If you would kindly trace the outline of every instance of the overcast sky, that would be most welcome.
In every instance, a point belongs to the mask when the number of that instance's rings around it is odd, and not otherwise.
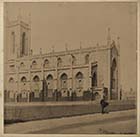
[[[8,3],[6,8],[8,12],[9,20],[15,20],[20,12],[23,20],[29,21],[29,14],[31,14],[31,47],[36,55],[39,53],[39,49],[42,48],[44,53],[50,52],[52,49],[52,45],[54,45],[56,51],[60,51],[65,50],[65,43],[69,44],[68,45],[68,49],[76,49],[80,47],[80,40],[83,48],[86,47],[96,46],[97,42],[100,45],[104,45],[108,42],[106,41],[107,37],[107,28],[110,27],[111,29],[111,35],[112,39],[116,40],[118,36],[120,37],[121,63],[121,81],[123,89],[129,90],[131,87],[136,91],[136,11],[136,3],[126,3],[128,2],[122,3],[98,3],[92,2],[88,3],[79,3],[75,2],[67,3],[42,3],[44,2],[37,3],[33,3]]]

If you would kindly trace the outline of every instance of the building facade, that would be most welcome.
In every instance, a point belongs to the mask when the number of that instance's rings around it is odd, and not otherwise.
[[[120,92],[119,80],[120,76],[119,67],[120,63],[119,58],[119,43],[111,40],[109,29],[108,32],[107,43],[104,45],[97,45],[93,47],[85,48],[81,48],[73,50],[67,50],[60,52],[55,52],[54,50],[51,52],[43,55],[41,49],[39,55],[33,55],[33,51],[31,49],[31,23],[26,23],[19,18],[17,20],[7,23],[5,30],[5,46],[6,50],[5,61],[5,98],[6,101],[16,101],[14,102],[23,101],[42,101],[57,100],[58,98],[61,100],[69,100],[73,95],[75,98],[75,100],[83,99],[84,96],[88,97],[88,93],[95,93],[96,97],[93,99],[100,98],[104,95],[110,100],[111,99],[119,100],[121,95]],[[59,92],[59,94],[56,93]]]

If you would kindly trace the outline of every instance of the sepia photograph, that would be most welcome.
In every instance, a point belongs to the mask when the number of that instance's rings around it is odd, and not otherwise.
[[[47,134],[76,135],[104,135],[108,134],[115,135],[135,135],[138,133],[137,112],[137,11],[137,2],[3,2],[4,48],[4,89],[3,93],[4,97],[3,106],[3,130],[4,135],[24,135]]]

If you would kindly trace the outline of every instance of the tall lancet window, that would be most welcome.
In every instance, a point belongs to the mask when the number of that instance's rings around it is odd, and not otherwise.
[[[12,53],[15,53],[15,32],[13,32],[11,33],[12,37]]]
[[[23,32],[22,37],[22,42],[21,55],[26,55],[26,44],[25,46],[26,42],[26,34],[27,33]]]
[[[111,71],[112,75],[112,80],[111,78],[112,85],[112,89],[115,89],[116,87],[116,82],[117,74],[116,76],[117,72],[117,66],[116,59],[113,59],[112,66],[112,73]]]

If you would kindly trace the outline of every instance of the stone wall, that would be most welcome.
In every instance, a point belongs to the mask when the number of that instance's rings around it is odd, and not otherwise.
[[[97,113],[101,112],[101,108],[99,102],[90,102],[92,101],[86,102],[86,101],[84,102],[69,102],[63,103],[65,102],[51,104],[43,103],[30,104],[24,103],[26,104],[5,104],[4,115],[5,123],[15,122],[22,121],[38,120],[45,119],[62,117],[73,116],[87,114],[93,113]],[[110,101],[109,104],[108,110],[111,111],[117,111],[131,109],[137,108],[134,101],[120,101],[118,102],[114,101]]]

